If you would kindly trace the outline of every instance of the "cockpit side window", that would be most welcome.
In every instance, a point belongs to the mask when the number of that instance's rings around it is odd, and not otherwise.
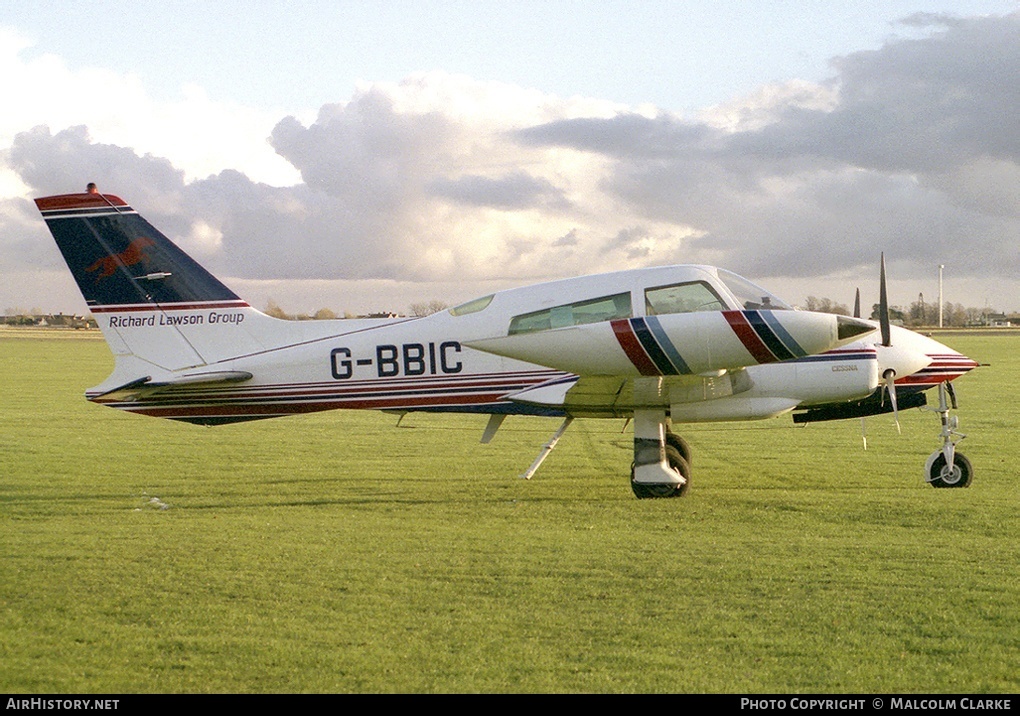
[[[720,279],[740,303],[742,307],[747,310],[763,309],[774,310],[793,310],[790,305],[770,292],[742,277],[727,270],[718,269],[718,275]]]
[[[569,326],[586,324],[631,317],[633,315],[629,293],[621,293],[613,295],[566,304],[543,310],[516,316],[511,320],[508,335],[533,332]]]
[[[646,315],[657,315],[696,312],[701,311],[716,311],[725,310],[729,307],[725,303],[708,283],[700,281],[650,288],[645,290],[645,301]]]

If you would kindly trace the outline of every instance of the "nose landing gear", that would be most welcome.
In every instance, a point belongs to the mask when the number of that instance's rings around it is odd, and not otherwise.
[[[973,477],[973,469],[969,460],[962,454],[956,452],[956,444],[967,436],[957,430],[959,424],[958,417],[950,415],[950,406],[957,410],[957,403],[954,389],[949,382],[939,383],[939,404],[937,408],[926,409],[939,413],[942,427],[940,436],[944,442],[942,448],[932,453],[926,462],[925,471],[925,480],[935,488],[952,488],[969,487]]]

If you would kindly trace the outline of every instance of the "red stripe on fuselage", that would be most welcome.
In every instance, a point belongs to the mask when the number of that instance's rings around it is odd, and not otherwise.
[[[932,361],[927,367],[911,375],[900,378],[895,381],[897,385],[921,386],[922,385],[933,386],[943,382],[948,382],[956,379],[980,365],[977,362],[961,354],[928,354]]]
[[[741,311],[723,311],[724,316],[734,332],[754,359],[760,364],[778,362],[775,356],[758,336]]]
[[[622,349],[641,374],[647,376],[658,376],[662,375],[641,345],[633,330],[629,319],[618,319],[610,322],[614,333]]]

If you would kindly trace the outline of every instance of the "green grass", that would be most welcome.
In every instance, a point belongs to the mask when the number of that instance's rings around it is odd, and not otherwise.
[[[104,379],[113,362],[104,344],[79,333],[0,333],[0,692],[1016,692],[1020,687],[1016,472],[1020,413],[1010,393],[1020,377],[1020,336],[945,336],[945,342],[992,366],[960,379],[962,446],[975,468],[975,484],[966,490],[934,490],[922,482],[924,458],[939,445],[936,416],[915,410],[902,415],[902,437],[887,416],[868,419],[869,451],[862,451],[859,421],[793,427],[789,419],[682,428],[694,448],[695,486],[684,500],[637,501],[627,485],[632,440],[621,421],[577,420],[532,481],[517,479],[558,425],[550,420],[510,418],[490,446],[479,445],[484,417],[410,415],[396,428],[395,417],[377,413],[338,412],[209,429],[133,416],[88,404],[81,392]]]

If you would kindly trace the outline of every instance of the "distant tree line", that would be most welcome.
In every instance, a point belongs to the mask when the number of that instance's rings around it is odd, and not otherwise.
[[[850,315],[850,310],[846,304],[838,303],[826,297],[820,298],[813,296],[808,296],[803,309],[808,311],[834,314],[841,315]]]
[[[943,306],[942,326],[947,327],[988,326],[1005,324],[1020,325],[1020,314],[1005,314],[990,308],[965,307],[961,304],[946,302]],[[925,302],[920,298],[907,308],[896,306],[889,306],[890,320],[895,323],[909,327],[933,327],[939,325],[938,304]],[[831,299],[808,296],[803,308],[810,311],[846,315],[851,315],[850,309],[844,304],[836,302]],[[879,317],[879,304],[872,304],[872,309],[869,318],[877,321]]]
[[[286,320],[329,320],[341,317],[348,318],[354,317],[347,314],[340,316],[335,312],[327,308],[321,308],[313,314],[302,313],[294,314],[289,314],[277,304],[274,300],[270,299],[264,311],[269,316]]]
[[[947,302],[942,306],[942,325],[949,327],[988,326],[1008,322],[1014,325],[1020,325],[1020,314],[1007,315],[990,308],[965,307],[964,304]],[[920,300],[912,303],[909,308],[904,311],[904,324],[910,326],[939,326],[939,308],[937,303],[932,304]]]
[[[29,326],[41,325],[83,327],[95,327],[95,322],[90,315],[82,316],[75,316],[67,314],[45,314],[38,308],[7,307],[0,319],[0,325]],[[270,316],[286,320],[330,320],[340,318],[375,318],[398,317],[403,314],[392,312],[382,312],[359,316],[348,312],[340,314],[328,308],[321,308],[313,313],[288,313],[274,300],[270,298],[263,312]],[[434,299],[430,301],[411,304],[408,316],[422,317],[445,310],[448,306],[445,302]]]
[[[7,308],[4,315],[0,317],[0,325],[17,326],[38,326],[61,327],[80,329],[96,328],[97,324],[91,315],[57,314],[46,314],[35,308],[27,310],[16,308]]]
[[[374,318],[397,317],[403,315],[395,312],[381,312],[364,315],[356,315],[345,311],[341,316],[329,308],[322,308],[311,314],[303,313],[289,314],[274,301],[270,298],[264,311],[269,316],[286,320],[329,320],[339,318]],[[446,303],[438,300],[432,300],[427,302],[414,303],[409,307],[411,316],[421,317],[442,311],[448,307]]]
[[[449,306],[444,302],[435,299],[428,302],[414,303],[410,306],[411,315],[417,317],[424,317],[444,310]]]

